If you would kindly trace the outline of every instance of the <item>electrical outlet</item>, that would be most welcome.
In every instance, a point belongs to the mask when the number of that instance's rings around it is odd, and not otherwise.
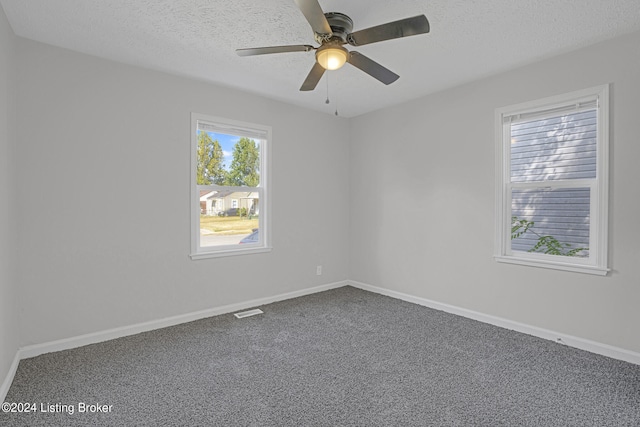
[[[322,275],[322,265],[318,265],[316,269],[316,275],[318,275],[318,276]]]

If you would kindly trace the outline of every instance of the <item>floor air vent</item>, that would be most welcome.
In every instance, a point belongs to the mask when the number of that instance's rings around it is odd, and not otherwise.
[[[234,313],[234,316],[238,318],[239,319],[256,315],[261,314],[263,314],[263,311],[259,309],[255,309],[247,311],[244,312]]]

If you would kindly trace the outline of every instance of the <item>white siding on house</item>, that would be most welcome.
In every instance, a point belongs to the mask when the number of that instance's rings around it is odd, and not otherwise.
[[[560,113],[548,118],[533,119],[511,124],[511,182],[520,183],[583,179],[596,177],[596,165],[597,111],[592,109],[573,113]],[[511,242],[512,250],[528,251],[534,248],[540,237],[551,236],[557,239],[560,243],[569,245],[568,249],[589,248],[590,212],[590,203],[591,197],[589,188],[543,189],[513,189],[512,194],[512,216],[536,223],[531,229]],[[589,252],[581,251],[580,256],[586,256]]]
[[[596,173],[596,109],[572,114],[563,115],[546,119],[529,121],[511,125],[511,182],[525,182],[550,180],[594,178]]]
[[[590,190],[586,188],[572,189],[536,190],[512,190],[512,215],[518,218],[532,221],[536,224],[526,233],[511,241],[511,246],[513,250],[527,251],[533,248],[540,237],[549,235],[555,237],[560,243],[567,243],[572,246],[568,249],[580,247],[589,248],[590,198]]]

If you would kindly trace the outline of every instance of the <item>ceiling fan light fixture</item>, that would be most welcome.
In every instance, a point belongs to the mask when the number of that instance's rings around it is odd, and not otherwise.
[[[329,70],[336,70],[340,68],[347,62],[348,56],[348,51],[341,46],[337,45],[332,45],[328,46],[319,48],[316,52],[316,60],[324,69]]]

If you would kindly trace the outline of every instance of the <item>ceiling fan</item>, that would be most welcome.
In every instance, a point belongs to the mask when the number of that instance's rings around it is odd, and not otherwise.
[[[320,44],[318,48],[310,45],[292,45],[237,49],[237,55],[244,56],[291,52],[308,52],[315,49],[316,62],[299,90],[304,91],[310,91],[314,89],[326,70],[337,70],[347,62],[387,85],[397,80],[399,76],[390,70],[360,53],[353,51],[348,51],[343,45],[359,46],[392,39],[428,33],[430,29],[426,16],[420,15],[353,32],[353,20],[345,14],[334,12],[324,13],[317,0],[294,0],[311,26],[316,42]]]

